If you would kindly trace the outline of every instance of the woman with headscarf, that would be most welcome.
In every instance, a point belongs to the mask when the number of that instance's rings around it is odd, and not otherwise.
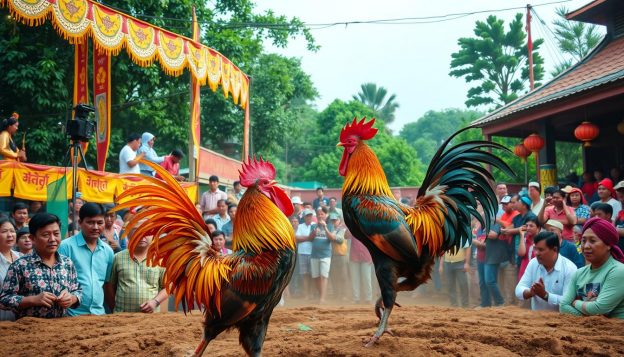
[[[575,187],[567,186],[561,190],[566,193],[567,193],[566,202],[568,206],[573,208],[576,216],[577,225],[581,228],[586,221],[590,218],[590,208],[587,204],[585,197],[581,189]]]
[[[18,120],[19,116],[16,112],[10,117],[3,120],[0,126],[0,160],[8,160],[15,161],[19,159],[21,161],[26,161],[26,154],[24,150],[20,150],[16,145],[13,138],[18,129],[19,125]]]
[[[143,132],[141,139],[141,146],[137,152],[138,154],[143,153],[145,154],[145,159],[152,162],[156,164],[160,164],[164,161],[165,157],[163,156],[158,156],[156,152],[153,147],[156,139],[154,135],[148,132]],[[139,163],[140,171],[143,174],[149,176],[154,176],[154,170],[150,167],[142,163]]]
[[[593,217],[584,224],[581,245],[583,254],[589,264],[575,272],[571,282],[560,303],[560,312],[579,316],[586,315],[602,315],[607,317],[624,318],[624,288],[621,283],[624,279],[624,255],[617,244],[619,238],[616,230],[612,223],[601,218]]]

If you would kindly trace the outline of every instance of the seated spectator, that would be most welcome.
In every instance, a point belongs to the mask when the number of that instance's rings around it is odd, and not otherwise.
[[[78,274],[78,280],[83,291],[83,298],[79,307],[67,310],[70,316],[84,315],[86,314],[101,315],[105,314],[104,299],[104,286],[109,281],[112,267],[114,254],[112,248],[100,239],[104,225],[104,209],[101,204],[91,203],[86,203],[80,209],[78,223],[81,229],[77,234],[62,241],[59,248],[59,253],[66,256],[72,260]]]
[[[583,253],[589,264],[579,270],[573,275],[572,280],[560,302],[560,312],[579,316],[586,315],[602,315],[607,317],[624,318],[624,290],[621,285],[624,280],[624,255],[617,245],[618,234],[611,222],[597,217],[593,217],[585,223],[583,228],[582,243]]]
[[[518,247],[518,257],[521,258],[519,267],[518,276],[518,280],[521,279],[528,264],[531,259],[535,257],[533,238],[535,236],[541,231],[541,227],[537,218],[534,216],[527,219],[525,225],[521,228],[520,241]]]
[[[225,255],[230,254],[233,252],[229,249],[225,248],[225,236],[223,232],[219,230],[215,230],[212,234],[212,248],[216,250],[221,255]]]
[[[28,207],[25,203],[21,202],[17,202],[13,207],[12,212],[12,218],[15,225],[16,231],[22,228],[28,226]]]
[[[107,301],[115,303],[110,307],[113,312],[136,312],[151,313],[160,311],[160,304],[169,297],[163,284],[164,268],[160,267],[147,266],[147,256],[148,248],[152,240],[152,236],[141,238],[134,250],[134,257],[131,257],[128,249],[123,250],[115,255],[114,259],[107,291],[109,295]],[[136,228],[129,232],[131,236],[136,230]]]
[[[77,308],[82,300],[82,291],[78,279],[76,270],[71,260],[65,256],[58,253],[57,249],[61,240],[60,221],[57,216],[47,213],[38,213],[31,219],[29,228],[34,244],[34,250],[32,254],[22,257],[10,266],[0,294],[0,309],[13,311],[18,319],[25,316],[50,318],[65,316],[69,307]]]
[[[559,254],[573,262],[578,268],[582,268],[585,264],[585,260],[583,256],[578,252],[575,244],[563,239],[562,236],[563,226],[560,221],[552,220],[548,220],[545,225],[545,229],[550,232],[555,233],[560,240],[560,245]]]
[[[28,227],[23,227],[17,231],[16,245],[18,252],[22,255],[26,255],[31,254],[33,249],[31,235],[30,237],[30,232]]]
[[[21,254],[14,251],[13,248],[16,243],[16,231],[15,226],[11,220],[5,216],[0,218],[0,286],[6,275],[9,268],[12,263],[20,258]],[[0,321],[15,321],[15,314],[11,311],[0,311]]]
[[[551,232],[541,232],[534,237],[535,253],[535,258],[531,259],[523,275],[515,289],[516,298],[526,300],[531,299],[531,306],[532,310],[549,310],[558,311],[561,298],[571,280],[572,274],[578,269],[571,261],[559,254],[559,250],[560,238],[555,234]]]

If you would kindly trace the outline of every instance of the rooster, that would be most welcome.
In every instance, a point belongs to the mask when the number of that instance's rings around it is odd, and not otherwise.
[[[267,161],[254,159],[244,163],[240,172],[240,184],[248,189],[240,200],[233,227],[232,254],[223,256],[211,247],[211,239],[201,215],[179,184],[170,174],[159,166],[143,160],[141,162],[153,168],[165,181],[147,177],[152,184],[134,187],[120,195],[119,200],[131,198],[128,202],[118,205],[116,210],[140,206],[141,210],[130,221],[125,233],[137,228],[130,240],[128,250],[132,252],[142,236],[154,236],[148,251],[147,261],[149,265],[165,267],[164,282],[168,292],[174,296],[176,306],[181,303],[185,312],[196,306],[203,310],[205,321],[202,341],[195,351],[195,356],[201,356],[211,340],[225,330],[236,327],[239,331],[239,341],[247,354],[253,356],[260,356],[271,314],[291,278],[295,266],[296,252],[294,231],[287,218],[295,211],[290,200],[283,190],[276,186],[274,166]]]
[[[486,141],[471,141],[458,144],[447,149],[449,143],[461,130],[450,137],[443,143],[432,159],[413,208],[397,202],[392,194],[382,167],[374,152],[365,142],[376,135],[377,129],[373,128],[374,118],[366,123],[364,118],[359,122],[355,119],[341,130],[339,146],[343,146],[343,153],[339,168],[340,175],[345,177],[342,192],[342,206],[345,223],[353,236],[364,244],[371,253],[382,296],[375,304],[375,311],[380,321],[377,329],[365,346],[372,346],[385,333],[393,334],[387,327],[389,316],[395,304],[397,292],[413,290],[429,279],[434,259],[449,250],[456,250],[464,246],[471,237],[470,223],[472,215],[488,228],[497,206],[497,200],[489,181],[494,177],[480,164],[489,164],[512,176],[512,171],[504,161],[482,149],[487,148],[506,149],[500,145]],[[477,200],[484,207],[485,219],[477,212]]]

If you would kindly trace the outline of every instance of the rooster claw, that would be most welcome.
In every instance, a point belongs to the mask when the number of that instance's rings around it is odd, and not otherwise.
[[[373,346],[377,343],[381,336],[377,336],[377,334],[374,334],[364,345],[364,347],[369,348]],[[393,337],[394,337],[398,336],[391,330],[390,329],[386,329],[382,334],[387,334]]]

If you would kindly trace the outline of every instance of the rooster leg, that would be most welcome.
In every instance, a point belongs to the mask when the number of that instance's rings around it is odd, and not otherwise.
[[[381,317],[378,327],[375,333],[365,345],[365,347],[372,347],[379,339],[384,333],[387,333],[394,337],[394,333],[387,328],[388,320],[392,310],[392,307],[384,308]]]
[[[193,357],[198,357],[202,356],[204,352],[208,345],[208,342],[204,339],[202,339],[199,345],[196,349],[193,355]]]

